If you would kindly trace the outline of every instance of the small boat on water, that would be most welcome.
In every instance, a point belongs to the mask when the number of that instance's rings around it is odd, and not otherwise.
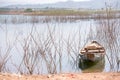
[[[82,49],[81,50],[79,56],[80,54],[79,64],[79,68],[84,72],[98,72],[103,70],[104,66],[104,62],[105,62],[104,58],[105,54],[105,50],[103,46],[101,45],[96,41],[92,41],[91,43],[87,45]]]

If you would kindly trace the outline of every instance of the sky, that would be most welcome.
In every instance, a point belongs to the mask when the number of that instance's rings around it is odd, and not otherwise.
[[[41,4],[54,3],[64,1],[91,1],[89,0],[0,0],[0,6],[8,5],[19,4]]]

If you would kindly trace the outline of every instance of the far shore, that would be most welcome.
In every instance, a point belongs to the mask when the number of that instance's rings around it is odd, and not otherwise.
[[[10,10],[6,11],[0,11],[0,15],[20,15],[35,16],[50,16],[61,17],[65,17],[70,16],[75,18],[84,19],[115,19],[120,18],[120,12],[118,11],[111,11],[111,13],[108,13],[104,11],[93,11],[95,10],[91,11],[93,10],[87,11],[78,11],[64,10],[53,10],[39,11],[26,11],[12,10],[8,11]]]

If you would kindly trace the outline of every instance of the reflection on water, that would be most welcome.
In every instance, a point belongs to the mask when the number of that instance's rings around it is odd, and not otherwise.
[[[15,24],[30,23],[44,23],[48,22],[46,23],[51,22],[49,23],[53,22],[52,23],[60,22],[64,23],[69,22],[73,22],[73,23],[80,20],[90,20],[85,17],[79,16],[36,16],[22,15],[0,15],[0,22],[3,23],[10,23]]]
[[[7,23],[0,22],[0,38],[1,36],[0,43],[0,52],[3,56],[4,53],[7,53],[7,49],[11,48],[10,49],[9,55],[11,56],[9,60],[7,61],[6,68],[9,69],[4,71],[8,71],[17,73],[36,74],[58,73],[63,72],[80,72],[81,70],[80,68],[84,69],[85,66],[85,68],[89,67],[85,65],[89,65],[92,66],[88,69],[92,70],[98,68],[101,70],[102,70],[105,64],[105,67],[103,71],[109,71],[110,67],[109,60],[105,57],[105,63],[103,64],[100,63],[104,61],[100,61],[90,64],[89,61],[85,61],[82,63],[85,63],[84,67],[80,67],[81,64],[77,58],[81,48],[86,44],[86,42],[90,41],[94,39],[98,40],[101,43],[106,47],[104,43],[103,38],[100,37],[102,36],[96,36],[94,35],[98,35],[99,31],[96,31],[98,28],[99,23],[98,22],[91,19],[92,20],[83,20],[85,21],[78,20],[74,22],[53,22],[31,23],[27,23],[26,21],[23,23],[16,24],[10,23],[5,22]],[[106,53],[110,52],[109,51],[108,48]],[[0,17],[6,17],[2,15],[1,15]],[[13,23],[16,19],[12,19],[13,21]],[[19,17],[17,17],[17,21],[18,19],[19,21]],[[26,19],[30,20],[29,17]],[[6,18],[9,20],[9,17]],[[95,65],[95,66],[92,65],[96,64]],[[37,18],[40,19],[42,18]]]
[[[82,60],[80,58],[79,63],[79,68],[82,69],[82,72],[102,72],[104,69],[105,64],[105,60],[103,56],[103,58],[99,60],[92,61],[88,59]]]

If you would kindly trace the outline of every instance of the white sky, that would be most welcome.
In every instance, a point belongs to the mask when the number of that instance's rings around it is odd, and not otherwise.
[[[68,1],[91,1],[89,0],[0,0],[0,7],[6,6],[9,5],[22,4],[40,4],[53,3],[59,2],[63,1],[61,2]]]
[[[70,1],[68,0],[0,0],[0,5],[7,4],[39,4],[52,3],[63,1]],[[70,0],[73,1],[91,1],[89,0]]]

